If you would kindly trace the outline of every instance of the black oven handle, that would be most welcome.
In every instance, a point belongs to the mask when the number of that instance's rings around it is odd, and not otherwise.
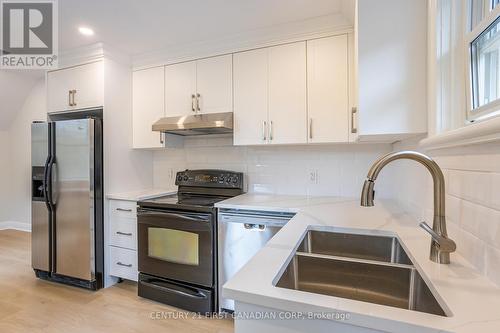
[[[157,280],[152,280],[149,282],[142,280],[141,279],[140,283],[146,286],[159,290],[167,290],[170,292],[183,296],[200,299],[206,299],[207,295],[198,290],[196,290],[167,283],[168,282]]]
[[[174,218],[184,220],[188,220],[192,222],[196,222],[209,223],[211,220],[211,215],[205,214],[196,214],[190,213],[187,215],[177,213],[169,212],[162,212],[146,210],[138,210],[137,214],[139,218],[140,217],[148,217],[153,218],[157,217],[162,218],[169,218],[167,217]],[[141,223],[141,219],[138,219],[138,222]]]

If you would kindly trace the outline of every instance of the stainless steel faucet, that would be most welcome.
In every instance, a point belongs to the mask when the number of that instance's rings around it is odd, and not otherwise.
[[[425,222],[420,223],[420,226],[432,236],[430,255],[430,260],[442,264],[450,264],[450,253],[456,251],[456,245],[454,241],[447,237],[445,211],[445,183],[443,174],[436,162],[426,155],[412,151],[402,151],[390,153],[382,157],[373,164],[369,171],[362,190],[361,199],[361,206],[370,207],[374,205],[374,185],[378,175],[383,168],[392,161],[400,159],[408,159],[416,161],[424,165],[432,175],[434,187],[434,219],[432,228]]]

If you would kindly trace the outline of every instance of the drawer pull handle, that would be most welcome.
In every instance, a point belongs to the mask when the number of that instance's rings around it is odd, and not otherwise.
[[[116,234],[126,236],[132,236],[132,233],[126,233],[119,231],[117,231]]]
[[[117,211],[128,212],[132,212],[132,209],[117,208],[116,209]]]
[[[115,263],[120,266],[129,267],[129,268],[133,266],[132,264],[124,264],[120,262]]]

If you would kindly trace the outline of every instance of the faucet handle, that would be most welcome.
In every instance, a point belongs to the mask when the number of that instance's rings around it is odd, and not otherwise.
[[[454,252],[456,249],[456,243],[451,239],[445,236],[440,235],[433,230],[426,222],[421,222],[419,225],[420,227],[430,234],[433,239],[439,246],[439,251],[446,252],[451,253],[449,252]]]

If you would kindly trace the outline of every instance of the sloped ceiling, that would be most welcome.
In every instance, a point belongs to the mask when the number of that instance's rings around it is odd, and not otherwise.
[[[111,45],[131,56],[152,52],[178,44],[188,44],[220,38],[229,35],[309,19],[316,17],[349,12],[353,7],[354,0],[167,0],[60,0],[59,5],[59,47],[61,51],[84,46],[98,42]],[[0,71],[0,130],[8,128],[37,79],[43,78],[43,72],[23,71]],[[95,29],[95,35],[91,37],[82,36],[78,32],[79,26],[87,26]]]

